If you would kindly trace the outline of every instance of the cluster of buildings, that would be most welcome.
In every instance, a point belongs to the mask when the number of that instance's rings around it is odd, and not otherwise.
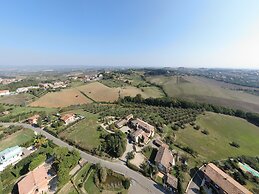
[[[139,118],[135,119],[134,120],[132,113],[124,118],[115,122],[115,126],[118,128],[120,128],[125,125],[129,125],[132,130],[131,134],[130,135],[133,141],[137,143],[142,143],[147,144],[149,141],[154,135],[155,131],[155,127],[140,119]]]
[[[67,87],[67,83],[62,81],[57,81],[59,82],[49,83],[40,83],[39,86],[40,88],[49,89],[49,88],[53,89],[62,88],[66,88]]]
[[[24,87],[18,88],[16,89],[16,93],[24,93],[29,91],[30,90],[35,89],[39,89],[39,86],[27,86],[29,87]]]
[[[130,136],[132,140],[136,143],[142,143],[147,144],[149,141],[154,135],[155,131],[155,127],[144,121],[138,118],[134,119],[133,113],[115,122],[115,126],[118,128],[122,128],[123,126],[127,125],[130,127],[131,131]]]
[[[46,193],[49,189],[49,182],[51,178],[48,174],[47,168],[42,164],[33,170],[28,173],[17,183],[18,189],[19,194],[27,194]],[[22,158],[23,153],[23,149],[19,146],[15,146],[6,149],[0,152],[0,172],[4,170],[7,166],[12,165],[14,165],[19,162]]]
[[[0,84],[6,85],[11,83],[21,81],[21,79],[9,78],[0,78]]]
[[[68,76],[70,80],[79,80],[85,82],[93,81],[97,81],[103,79],[103,74],[97,74],[87,75],[82,74],[78,75],[70,75]]]
[[[67,125],[76,121],[78,121],[76,120],[83,118],[80,116],[75,115],[77,114],[72,113],[69,113],[61,115],[59,119],[64,122],[64,125]],[[40,120],[40,115],[38,114],[37,114],[33,115],[34,116],[28,118],[27,121],[28,123],[32,125],[37,125],[38,123],[39,118]]]
[[[175,166],[175,159],[177,159],[177,156],[173,154],[169,148],[170,147],[161,141],[156,143],[159,147],[159,149],[156,155],[155,159],[155,163],[157,166],[159,170],[164,176],[164,180],[165,184],[169,190],[174,191],[178,190],[177,189],[178,183],[178,179],[169,173],[172,167]],[[155,127],[144,121],[138,118],[134,119],[132,113],[124,118],[115,122],[115,127],[120,128],[126,125],[128,125],[131,129],[132,130],[130,134],[131,139],[136,143],[142,143],[147,144],[155,134]]]

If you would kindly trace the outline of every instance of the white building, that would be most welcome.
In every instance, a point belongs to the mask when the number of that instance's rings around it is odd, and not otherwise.
[[[14,164],[23,158],[21,158],[22,154],[22,148],[18,146],[13,146],[15,147],[11,147],[4,150],[0,152],[0,172],[4,170],[7,166]]]
[[[10,95],[10,91],[8,90],[0,90],[0,96],[3,96]]]
[[[19,88],[15,91],[18,93],[23,93],[29,91],[31,89],[37,89],[40,87],[38,86],[30,86],[26,87]]]

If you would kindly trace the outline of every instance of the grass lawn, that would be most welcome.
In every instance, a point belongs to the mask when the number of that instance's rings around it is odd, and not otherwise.
[[[259,144],[258,138],[259,136],[259,128],[247,122],[246,120],[235,117],[229,116],[208,112],[204,115],[198,116],[196,123],[202,127],[199,131],[195,130],[190,126],[184,129],[180,129],[179,131],[175,132],[177,137],[176,141],[182,144],[190,147],[197,151],[202,160],[206,160],[209,161],[213,160],[224,159],[233,156],[245,155],[250,156],[258,156]],[[229,145],[229,143],[233,141],[237,142],[240,146],[240,148],[236,148]],[[206,135],[200,132],[205,128],[209,133],[209,135]]]
[[[143,149],[142,150],[143,155],[150,161],[153,162],[157,153],[158,150],[155,148],[150,147],[152,146],[148,146]]]
[[[79,122],[65,130],[64,132],[60,133],[60,136],[65,138],[66,139],[74,141],[77,144],[81,146],[86,149],[90,150],[99,146],[101,142],[100,141],[99,137],[101,133],[104,133],[96,130],[99,125],[98,120],[98,115],[93,114],[89,113],[85,113],[85,119]]]
[[[101,193],[99,189],[94,183],[94,177],[95,171],[92,171],[89,177],[86,181],[84,186],[86,191],[90,194],[99,194]]]
[[[92,164],[88,163],[86,164],[82,167],[82,168],[76,175],[74,179],[75,180],[75,184],[77,185],[83,181],[83,179],[85,179],[90,168]]]
[[[28,129],[23,129],[9,136],[2,140],[1,141],[0,147],[0,151],[5,149],[9,147],[15,146],[16,145],[20,145],[29,141],[34,138],[34,132],[32,130]]]

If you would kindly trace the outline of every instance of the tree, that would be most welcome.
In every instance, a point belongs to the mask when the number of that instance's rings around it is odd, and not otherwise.
[[[126,143],[125,134],[124,134],[120,131],[118,131],[112,134],[108,134],[105,138],[105,140],[102,145],[102,146],[105,150],[104,151],[113,157],[120,157],[125,152],[126,148]]]
[[[107,176],[107,172],[106,168],[102,167],[101,167],[99,171],[100,180],[103,184],[106,180]]]
[[[123,181],[123,185],[126,190],[128,190],[130,186],[130,181],[127,179]]]
[[[128,151],[126,158],[128,159],[126,160],[130,160],[134,159],[135,155],[133,151],[129,152]]]
[[[69,152],[68,148],[64,147],[57,147],[55,148],[54,149],[54,156],[55,158],[58,162],[62,162],[64,158],[68,153]]]
[[[61,165],[60,165],[57,173],[58,177],[58,184],[61,185],[62,185],[69,181],[69,169],[64,167]]]
[[[46,155],[42,154],[39,155],[33,159],[31,163],[29,165],[29,170],[31,171],[37,167],[41,164],[46,160]]]

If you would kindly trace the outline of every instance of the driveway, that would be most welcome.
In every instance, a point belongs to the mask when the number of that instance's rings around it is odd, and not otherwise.
[[[103,166],[113,170],[114,171],[118,173],[120,173],[132,179],[132,188],[130,188],[130,193],[141,193],[146,194],[150,193],[158,194],[165,193],[163,187],[159,186],[153,181],[145,177],[139,173],[130,169],[126,166],[120,163],[116,162],[107,161],[97,157],[91,155],[75,148],[67,143],[55,137],[43,130],[39,128],[34,127],[30,125],[22,123],[0,123],[1,124],[5,126],[12,125],[16,125],[31,129],[44,136],[48,139],[53,141],[55,144],[62,147],[66,147],[70,150],[75,149],[79,151],[80,153],[82,158],[94,164],[99,163]]]
[[[200,192],[199,193],[200,188],[203,178],[203,173],[201,172],[203,167],[202,166],[199,170],[194,176],[191,180],[186,190],[187,192],[185,193],[190,194],[199,194]]]

